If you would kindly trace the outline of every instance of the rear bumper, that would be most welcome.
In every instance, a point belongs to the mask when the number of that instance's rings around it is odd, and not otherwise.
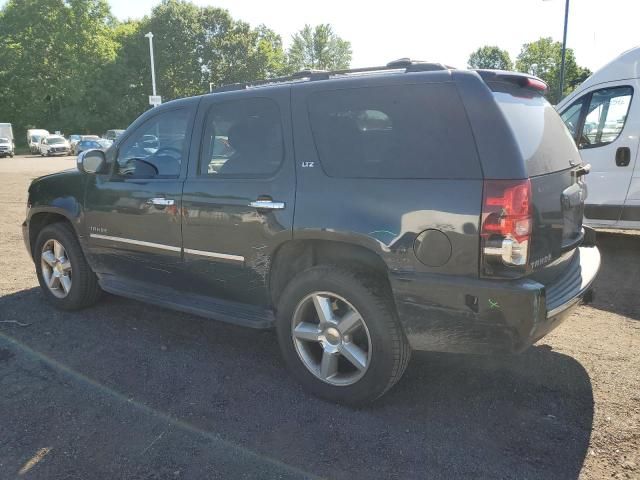
[[[550,284],[545,285],[530,279],[502,281],[461,278],[424,274],[398,274],[389,276],[399,316],[411,345],[416,350],[441,351],[467,353],[509,353],[522,351],[551,331],[565,319],[578,304],[591,299],[591,287],[600,266],[600,253],[596,246],[578,248],[566,270]]]

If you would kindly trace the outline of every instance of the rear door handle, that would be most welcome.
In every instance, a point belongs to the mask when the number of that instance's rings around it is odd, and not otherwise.
[[[271,200],[257,200],[252,202],[248,205],[259,210],[281,210],[285,208],[285,203]]]
[[[173,206],[176,202],[172,199],[160,198],[151,198],[153,199],[149,199],[146,203],[151,205],[158,206]]]
[[[630,163],[631,156],[629,147],[619,147],[616,151],[615,157],[616,165],[620,167],[627,167]]]

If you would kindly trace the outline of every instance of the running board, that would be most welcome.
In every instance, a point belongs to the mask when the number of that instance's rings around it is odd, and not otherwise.
[[[213,298],[172,289],[165,287],[154,286],[150,288],[144,283],[114,277],[110,275],[100,275],[99,280],[100,287],[106,292],[170,309],[192,314],[211,319],[246,327],[261,329],[266,329],[274,327],[274,315],[272,310],[257,306]]]

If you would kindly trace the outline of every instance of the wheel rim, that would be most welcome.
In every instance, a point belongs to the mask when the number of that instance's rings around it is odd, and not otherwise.
[[[46,286],[53,295],[59,298],[64,298],[69,294],[72,284],[72,267],[65,248],[58,240],[50,239],[44,243],[41,254],[41,267],[43,279]]]
[[[307,369],[320,380],[335,386],[346,386],[354,384],[364,376],[370,365],[372,350],[370,334],[362,316],[353,305],[337,294],[329,292],[314,292],[301,300],[293,314],[291,335],[299,358]]]

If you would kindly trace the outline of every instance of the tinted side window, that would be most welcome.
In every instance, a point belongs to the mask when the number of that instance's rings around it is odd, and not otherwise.
[[[279,108],[273,100],[266,98],[247,98],[213,105],[208,115],[205,128],[199,174],[213,176],[233,176],[248,177],[267,176],[276,172],[282,162],[284,153],[282,129]]]
[[[511,128],[512,132],[522,154],[527,172],[531,177],[567,169],[576,164],[580,164],[580,157],[576,147],[574,139],[557,112],[544,97],[535,94],[529,95],[515,90],[494,91],[493,96]]]
[[[599,90],[592,93],[591,98],[585,119],[582,134],[579,139],[579,146],[585,148],[605,145],[614,141],[620,134],[626,122],[626,119],[634,90],[630,87],[616,87]]]
[[[453,84],[438,83],[380,87],[368,87],[317,92],[309,97],[308,106],[311,125],[316,146],[322,166],[329,176],[360,178],[477,178],[481,176],[475,145],[462,103]]]
[[[135,176],[142,173],[146,176],[177,177],[180,172],[180,167],[186,152],[186,141],[189,112],[185,108],[167,111],[152,117],[135,130],[123,143],[119,150],[117,164],[117,174]]]

